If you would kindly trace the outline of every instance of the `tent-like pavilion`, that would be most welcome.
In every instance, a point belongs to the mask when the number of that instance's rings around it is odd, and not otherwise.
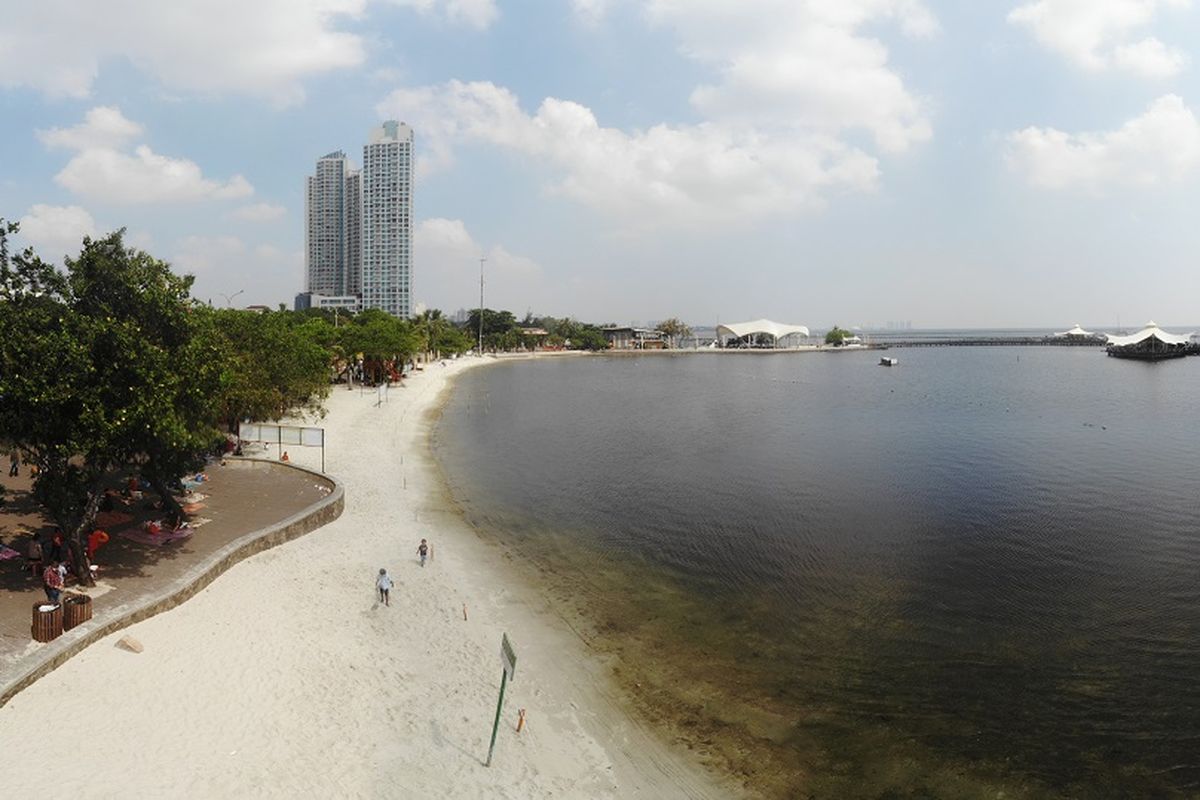
[[[1186,355],[1191,341],[1192,334],[1179,335],[1167,333],[1159,328],[1152,320],[1138,333],[1126,336],[1107,334],[1107,354],[1115,357],[1148,360],[1155,360],[1180,357]]]
[[[765,319],[758,319],[753,321],[738,323],[719,324],[716,329],[717,336],[723,340],[724,335],[739,339],[762,334],[770,336],[778,348],[780,340],[790,336],[809,336],[809,330],[806,326],[784,324]]]
[[[1088,338],[1096,336],[1095,333],[1084,330],[1076,323],[1074,327],[1067,331],[1054,333],[1058,337],[1079,338]]]

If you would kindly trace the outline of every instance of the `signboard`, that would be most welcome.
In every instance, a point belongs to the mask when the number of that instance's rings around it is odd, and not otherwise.
[[[510,680],[514,679],[515,669],[517,659],[506,633],[502,635],[501,650],[501,657],[504,670]]]

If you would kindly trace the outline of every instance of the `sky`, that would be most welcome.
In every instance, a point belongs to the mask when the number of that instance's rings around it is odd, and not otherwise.
[[[1199,322],[1200,156],[1200,12],[1190,0],[565,0],[171,0],[0,1],[0,217],[21,222],[20,240],[49,260],[78,252],[81,239],[125,227],[129,242],[195,276],[194,295],[217,305],[288,304],[304,286],[304,180],[322,154],[341,149],[358,165],[369,129],[386,118],[404,120],[415,130],[414,298],[448,312],[477,305],[482,257],[487,306],[601,322],[644,323],[676,316],[696,326],[764,317],[811,327],[910,323],[915,327],[1134,327],[1152,318],[1165,327]]]

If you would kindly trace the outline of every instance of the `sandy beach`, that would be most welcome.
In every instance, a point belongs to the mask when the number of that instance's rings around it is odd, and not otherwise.
[[[326,468],[346,484],[344,516],[305,537],[241,562],[184,605],[125,630],[146,647],[139,655],[115,646],[122,633],[101,640],[0,708],[5,767],[0,772],[0,796],[27,796],[48,790],[86,797],[207,797],[232,796],[530,798],[544,797],[703,798],[736,794],[626,714],[601,660],[589,652],[544,599],[517,580],[501,549],[482,540],[449,509],[426,442],[433,415],[454,375],[481,362],[463,361],[424,369],[378,404],[374,393],[335,389],[328,404]],[[484,767],[502,670],[498,650],[505,631],[519,656],[514,682],[510,681],[491,768]],[[381,566],[397,581],[388,608],[376,601],[373,579]],[[318,449],[291,448],[293,462],[320,468]],[[423,536],[434,545],[434,558],[422,569],[415,548]],[[515,732],[519,708],[528,710],[525,729]]]

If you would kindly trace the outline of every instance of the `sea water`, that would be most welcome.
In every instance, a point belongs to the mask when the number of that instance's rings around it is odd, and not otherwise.
[[[505,363],[464,374],[437,429],[436,450],[456,501],[481,534],[512,547],[593,645],[617,656],[615,672],[639,710],[709,763],[769,796],[860,797],[1073,797],[1192,796],[1200,787],[1200,358],[1148,364],[1106,358],[1101,348],[971,347],[890,350],[900,365],[881,368],[878,352],[689,354],[546,359]]]

